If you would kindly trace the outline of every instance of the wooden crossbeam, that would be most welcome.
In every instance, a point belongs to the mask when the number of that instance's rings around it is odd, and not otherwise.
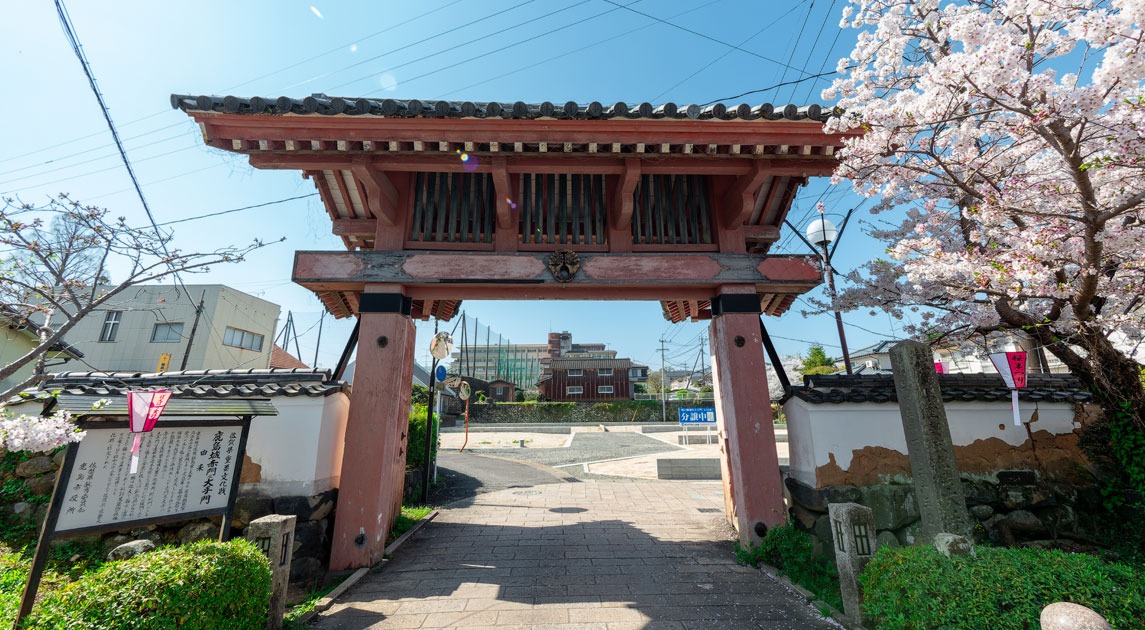
[[[725,194],[721,210],[722,225],[728,229],[744,223],[749,219],[755,204],[755,197],[766,178],[774,174],[763,162],[756,162],[750,172],[740,176]]]
[[[670,293],[677,288],[717,290],[719,286],[731,284],[755,286],[760,292],[801,293],[817,285],[820,279],[819,269],[812,257],[788,256],[761,257],[746,254],[704,253],[672,254],[648,253],[628,254],[580,253],[580,270],[567,282],[559,282],[546,266],[551,254],[546,252],[453,252],[405,250],[337,252],[296,251],[293,281],[316,290],[350,290],[368,284],[390,284],[408,286],[435,286],[447,292],[465,286],[482,285],[508,300],[524,289],[548,291],[556,295],[571,288],[653,288]],[[691,292],[686,299],[707,299],[711,294]]]
[[[397,192],[392,182],[386,174],[362,159],[357,159],[351,168],[355,177],[366,190],[369,209],[375,216],[388,226],[398,225],[401,218]]]

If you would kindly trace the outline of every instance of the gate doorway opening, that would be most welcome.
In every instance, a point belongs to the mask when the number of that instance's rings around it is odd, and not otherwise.
[[[414,320],[455,318],[464,300],[654,300],[668,321],[708,321],[721,447],[725,510],[745,543],[786,520],[766,379],[760,314],[780,316],[797,297],[822,281],[817,263],[809,257],[768,255],[797,191],[813,176],[830,175],[847,135],[824,133],[820,107],[650,105],[469,102],[331,98],[317,93],[303,100],[173,95],[172,103],[197,121],[209,146],[246,155],[255,168],[297,170],[314,184],[347,251],[297,251],[292,280],[315,292],[332,315],[359,319],[355,381],[348,422],[330,569],[369,566],[380,562],[389,528],[400,507],[410,389],[417,346]]]

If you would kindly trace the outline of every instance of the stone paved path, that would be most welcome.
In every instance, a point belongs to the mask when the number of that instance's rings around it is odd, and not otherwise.
[[[485,493],[463,506],[443,509],[438,517],[399,549],[381,571],[368,574],[313,623],[315,629],[415,628],[572,628],[596,630],[643,629],[747,628],[790,629],[838,627],[818,616],[782,586],[753,569],[735,564],[730,537],[722,518],[722,495],[719,483],[615,480],[589,480]]]

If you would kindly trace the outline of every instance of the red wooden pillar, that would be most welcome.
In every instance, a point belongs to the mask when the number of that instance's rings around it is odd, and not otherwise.
[[[400,507],[404,480],[404,468],[415,344],[415,326],[410,317],[410,299],[399,293],[364,292],[360,301],[360,332],[347,426],[330,565],[331,570],[341,570],[374,565],[381,560],[389,531]]]
[[[738,528],[741,544],[757,542],[766,531],[787,521],[767,382],[759,321],[760,301],[754,290],[749,293],[723,293],[713,300],[710,333],[717,420],[722,441],[721,457],[727,517]]]

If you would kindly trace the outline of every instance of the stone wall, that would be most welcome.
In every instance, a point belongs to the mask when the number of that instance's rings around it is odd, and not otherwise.
[[[469,419],[471,423],[507,424],[514,423],[573,423],[577,422],[598,423],[662,422],[661,401],[627,401],[623,402],[598,402],[570,403],[555,402],[537,403],[470,403]],[[713,407],[714,401],[692,401],[666,400],[667,421],[672,424],[678,420],[678,409],[682,407]]]
[[[992,475],[961,475],[961,481],[976,540],[1011,545],[1036,541],[1084,540],[1093,538],[1098,526],[1092,514],[1101,510],[1102,499],[1097,487],[1048,481],[1028,470],[999,471]],[[871,508],[874,513],[879,545],[900,546],[915,544],[919,532],[920,516],[912,482],[904,478],[865,486],[835,485],[814,488],[792,477],[784,479],[790,496],[790,514],[792,523],[799,529],[810,533],[816,541],[816,552],[833,558],[828,503],[855,502]]]

